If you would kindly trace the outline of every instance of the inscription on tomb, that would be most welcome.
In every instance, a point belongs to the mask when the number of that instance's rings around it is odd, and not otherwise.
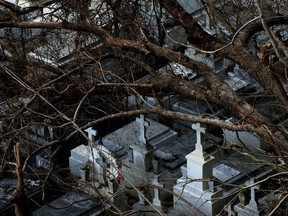
[[[220,181],[225,182],[240,174],[241,172],[231,167],[224,164],[221,164],[213,168],[213,176],[219,179]]]

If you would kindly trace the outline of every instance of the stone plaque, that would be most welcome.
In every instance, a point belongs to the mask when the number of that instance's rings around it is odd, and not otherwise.
[[[213,168],[213,176],[219,179],[220,181],[225,182],[240,174],[241,172],[231,167],[224,164],[221,164]]]

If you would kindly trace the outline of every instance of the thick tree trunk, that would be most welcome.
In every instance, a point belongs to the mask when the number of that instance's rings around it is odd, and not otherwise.
[[[232,60],[238,64],[258,82],[264,88],[270,93],[279,99],[284,106],[288,107],[288,98],[287,93],[283,87],[281,82],[279,78],[274,71],[272,71],[270,67],[267,66],[256,57],[250,53],[241,46],[232,45],[219,52],[222,56],[231,60]]]
[[[157,83],[158,87],[163,89],[164,91],[169,89],[174,91],[182,96],[189,98],[195,98],[203,101],[221,105],[246,123],[253,125],[258,128],[255,132],[261,137],[262,141],[264,141],[271,146],[278,155],[282,155],[279,153],[282,151],[288,152],[288,137],[266,118],[260,113],[252,106],[236,94],[228,85],[223,83],[219,81],[217,75],[211,75],[206,77],[212,81],[213,81],[213,85],[209,84],[204,86],[199,86],[190,82],[174,76],[169,75],[169,73],[162,71],[159,77],[153,82]]]
[[[279,99],[287,108],[288,106],[288,96],[279,79],[270,68],[267,67],[255,57],[246,50],[245,50],[243,46],[230,45],[218,53],[221,56],[232,60],[237,63],[262,85],[262,87]],[[221,40],[217,38],[210,35],[202,29],[200,25],[193,19],[191,15],[186,12],[176,1],[166,0],[159,0],[160,4],[170,13],[171,13],[176,21],[185,28],[188,35],[188,39],[190,43],[194,46],[199,48],[205,51],[209,51],[218,49],[230,43],[229,41]]]

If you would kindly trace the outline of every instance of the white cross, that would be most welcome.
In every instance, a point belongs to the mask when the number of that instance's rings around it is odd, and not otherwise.
[[[205,133],[206,132],[206,128],[202,127],[201,127],[200,123],[195,123],[197,124],[192,124],[192,129],[196,130],[196,135],[197,139],[196,146],[195,150],[198,151],[200,151],[202,153],[204,152],[203,147],[201,142],[202,140],[201,133]]]
[[[154,192],[153,205],[159,207],[163,206],[161,204],[160,196],[160,192],[159,194],[160,190],[159,187],[162,187],[163,189],[164,185],[164,184],[159,182],[157,176],[156,178],[153,183],[154,183]]]
[[[145,205],[146,201],[144,188],[143,190],[140,189],[138,193],[139,202],[141,205]]]
[[[95,130],[91,127],[89,128],[88,128],[84,131],[88,133],[88,139],[93,143],[95,141],[95,137],[97,134],[97,130]]]
[[[255,178],[251,178],[250,180],[250,184],[254,186],[251,186],[250,191],[251,189],[251,198],[249,202],[249,205],[256,207],[257,207],[257,204],[255,194],[255,189],[259,189],[259,185],[253,185],[255,184],[254,179]]]
[[[140,142],[146,145],[147,144],[146,131],[148,126],[149,128],[150,124],[148,121],[145,121],[145,118],[143,114],[142,115],[141,113],[140,118],[136,118],[136,122],[139,123],[140,129],[140,133],[139,138],[138,138]]]

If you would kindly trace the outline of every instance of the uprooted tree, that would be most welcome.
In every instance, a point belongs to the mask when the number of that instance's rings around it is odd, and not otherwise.
[[[64,136],[60,135],[44,146],[30,146],[23,141],[23,146],[29,146],[22,171],[26,171],[30,159],[38,152],[52,146],[57,151],[57,146],[65,145],[66,141],[77,135],[85,136],[81,129],[104,122],[110,119],[133,116],[143,113],[154,113],[165,119],[175,119],[209,124],[235,131],[249,131],[258,135],[269,147],[274,156],[288,163],[288,140],[287,129],[255,106],[260,98],[271,98],[271,107],[285,114],[288,106],[287,85],[288,50],[287,43],[287,1],[256,1],[255,5],[247,1],[215,1],[205,0],[201,1],[203,9],[209,14],[210,24],[215,31],[214,35],[207,33],[197,21],[175,0],[141,1],[110,0],[96,1],[53,1],[35,3],[25,9],[1,2],[0,38],[1,52],[1,72],[0,89],[1,101],[6,107],[1,114],[2,128],[1,139],[6,149],[11,149],[14,143],[21,141],[22,131],[30,125],[46,125],[55,129],[68,128]],[[259,94],[247,94],[236,92],[221,77],[203,63],[195,61],[186,56],[183,50],[189,46],[200,53],[221,57],[236,63],[252,77],[263,89]],[[163,97],[173,95],[205,102],[213,107],[216,105],[226,109],[240,120],[236,123],[231,123],[212,115],[190,115],[165,109],[161,103]],[[191,69],[205,80],[199,84],[180,77],[168,70],[157,70],[169,62],[174,62]],[[147,109],[136,107],[128,107],[125,98],[134,94],[140,100],[148,96],[154,97],[157,103],[155,107]],[[176,41],[168,33],[177,26],[181,26],[185,31],[187,43]],[[258,47],[259,51],[255,54],[249,50],[249,44],[253,43],[257,34],[266,35],[268,39]],[[81,117],[84,112],[97,114],[99,118],[83,124]],[[59,59],[61,47],[68,47],[64,61]],[[144,75],[149,75],[149,79],[143,82],[133,82]],[[13,155],[8,150],[5,154],[5,160],[13,160]],[[114,59],[109,69],[103,69],[108,60]],[[50,8],[49,12],[45,11],[40,16],[39,11],[45,7]],[[167,47],[167,41],[173,45]],[[35,20],[38,15],[43,18]]]

